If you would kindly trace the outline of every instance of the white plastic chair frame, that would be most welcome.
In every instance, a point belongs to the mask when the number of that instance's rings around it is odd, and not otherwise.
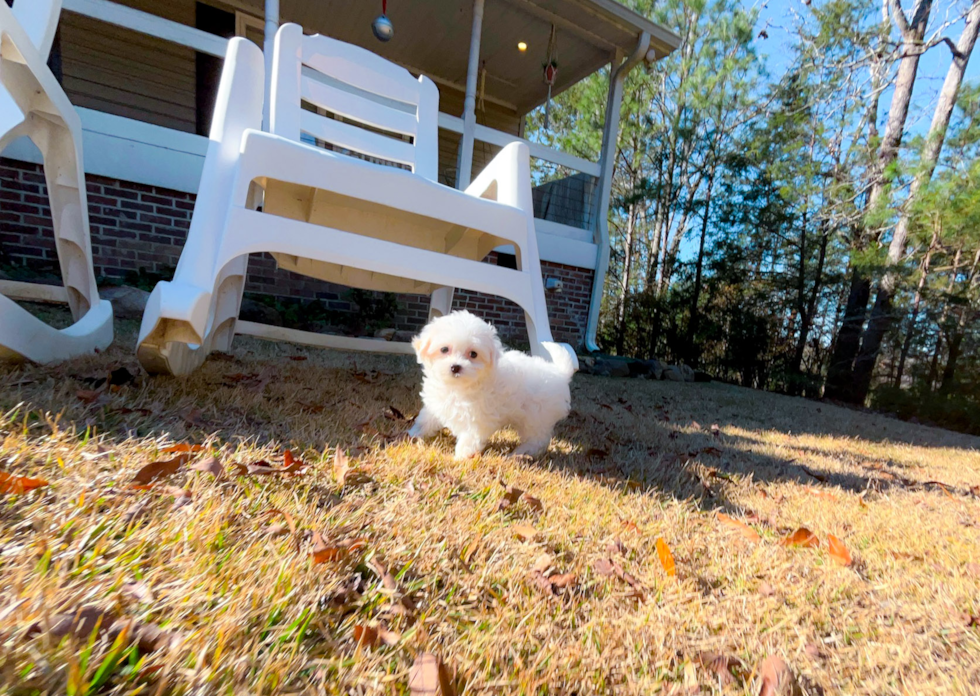
[[[58,256],[64,289],[24,287],[20,293],[15,282],[0,281],[0,292],[15,295],[57,295],[67,300],[75,323],[65,330],[56,330],[29,313],[4,294],[0,294],[0,361],[51,363],[106,348],[113,340],[112,309],[110,302],[99,298],[93,269],[81,144],[81,124],[77,114],[46,63],[60,15],[61,0],[17,0],[12,9],[0,0],[0,152],[16,138],[27,136],[38,148],[42,155]]]
[[[417,78],[367,50],[322,36],[304,36],[300,25],[286,24],[276,34],[271,91],[271,133],[261,132],[264,58],[256,46],[239,38],[230,41],[219,89],[201,185],[188,236],[173,281],[159,283],[150,296],[140,333],[138,356],[148,371],[185,375],[198,367],[211,349],[228,350],[233,339],[250,252],[271,252],[281,268],[317,278],[369,290],[431,294],[430,317],[449,312],[455,287],[503,296],[524,308],[532,353],[551,360],[546,344],[552,344],[534,230],[528,147],[520,142],[505,147],[464,193],[437,183],[438,135],[438,92],[431,79]],[[518,271],[480,262],[494,247],[511,244],[517,249]],[[291,331],[288,339],[347,348],[357,340]],[[409,346],[364,340],[358,347],[407,351]],[[387,166],[342,154],[343,149],[405,167]],[[302,134],[341,150],[331,151],[302,142]]]

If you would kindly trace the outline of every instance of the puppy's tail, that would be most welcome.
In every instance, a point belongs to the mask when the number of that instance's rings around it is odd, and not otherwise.
[[[570,378],[578,369],[578,360],[573,350],[569,345],[562,343],[557,343],[545,342],[543,345],[549,353],[553,365],[557,367],[563,375]]]

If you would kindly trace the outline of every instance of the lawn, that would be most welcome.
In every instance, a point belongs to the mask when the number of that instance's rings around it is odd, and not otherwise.
[[[408,684],[432,675],[413,665],[425,652],[434,655],[456,694],[759,694],[765,678],[779,676],[783,693],[977,694],[980,669],[980,440],[824,404],[716,384],[685,384],[575,376],[572,415],[560,424],[548,455],[535,462],[508,458],[515,437],[503,433],[481,459],[456,463],[448,435],[424,445],[396,438],[417,411],[420,371],[410,359],[324,351],[238,338],[232,355],[217,355],[189,378],[148,377],[136,368],[134,323],[119,323],[117,342],[107,353],[56,367],[0,367],[0,471],[45,480],[49,485],[0,497],[0,693],[433,693]],[[172,445],[203,445],[206,452],[166,453]],[[793,675],[771,671],[778,657]],[[114,369],[113,387],[97,382]],[[286,449],[294,461],[284,474]]]

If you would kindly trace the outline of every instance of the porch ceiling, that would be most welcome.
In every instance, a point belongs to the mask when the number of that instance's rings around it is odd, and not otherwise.
[[[488,99],[514,109],[521,116],[544,102],[548,93],[542,75],[552,23],[556,24],[558,74],[553,94],[557,94],[607,64],[617,51],[628,56],[634,49],[641,31],[651,32],[651,59],[664,56],[678,46],[679,37],[613,0],[486,0],[480,53],[486,70],[485,94]],[[281,0],[281,20],[300,23],[308,33],[322,33],[366,48],[408,68],[462,88],[465,83],[472,16],[472,0],[388,0],[388,15],[395,28],[394,38],[386,44],[374,39],[370,23],[381,12],[381,0]],[[261,17],[262,0],[239,0],[238,4],[250,4]],[[529,46],[524,54],[516,48],[520,40]]]

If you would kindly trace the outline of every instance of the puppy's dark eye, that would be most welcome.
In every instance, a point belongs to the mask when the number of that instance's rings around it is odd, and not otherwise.
[[[469,355],[470,359],[476,359],[478,356],[476,351],[471,351]]]
[[[449,347],[447,346],[443,346],[445,347],[442,347],[440,352],[443,354],[448,354],[449,352]]]

